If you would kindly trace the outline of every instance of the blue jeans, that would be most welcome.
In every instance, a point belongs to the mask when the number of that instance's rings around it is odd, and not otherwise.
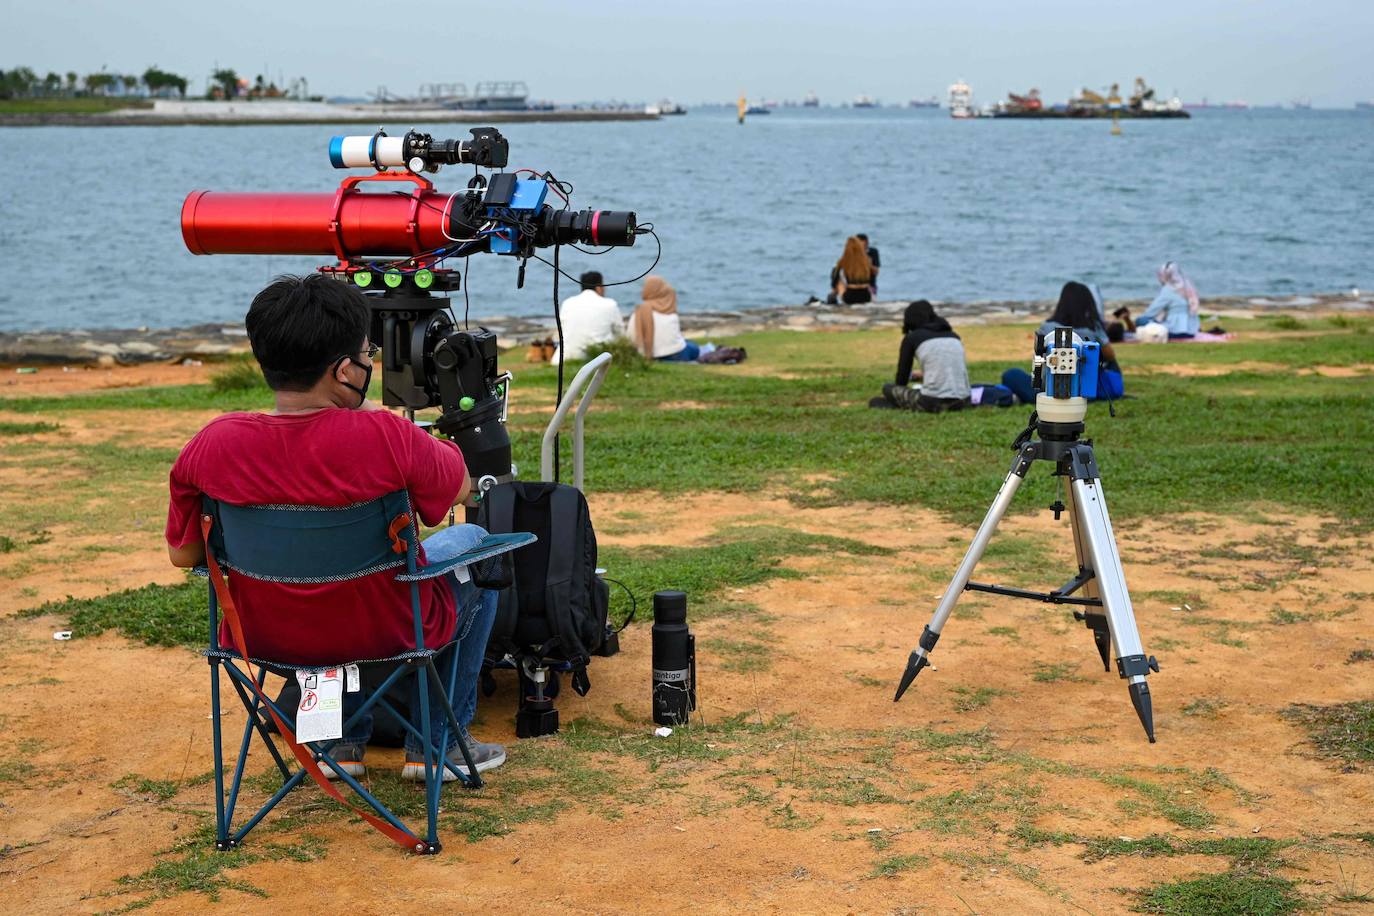
[[[694,342],[687,340],[685,344],[684,348],[676,353],[666,356],[655,358],[659,361],[696,361],[700,353],[700,347]]]
[[[458,653],[455,686],[450,698],[455,717],[465,730],[475,715],[479,674],[497,609],[497,595],[494,591],[478,588],[470,581],[460,584],[455,575],[450,573],[443,577],[455,595],[455,638],[459,641],[457,646],[436,657],[436,669],[446,678],[452,650]],[[423,541],[428,562],[435,563],[457,556],[477,544],[488,533],[478,525],[460,524],[438,530]],[[365,713],[341,740],[343,744],[365,745],[372,734],[373,716]],[[438,686],[427,676],[431,722],[436,733],[443,728],[446,719]],[[411,683],[408,720],[418,729],[422,728],[419,694]],[[348,719],[364,701],[362,692],[344,693],[344,720]],[[423,754],[421,743],[407,731],[405,743],[407,753],[418,757]],[[450,729],[446,750],[456,747],[459,739]]]

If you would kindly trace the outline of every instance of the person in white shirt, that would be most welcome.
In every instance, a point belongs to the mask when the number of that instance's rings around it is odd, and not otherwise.
[[[627,335],[643,355],[649,358],[666,361],[696,361],[701,351],[697,344],[683,338],[677,307],[677,298],[674,289],[662,278],[653,274],[646,279],[642,293],[643,301],[638,304],[627,323]]]
[[[580,276],[581,292],[563,301],[560,308],[563,331],[563,344],[570,359],[582,359],[589,355],[588,349],[621,336],[622,320],[616,302],[604,296],[605,290],[602,274],[596,271],[587,271]],[[553,364],[558,365],[562,358],[562,351],[555,350],[552,359]]]

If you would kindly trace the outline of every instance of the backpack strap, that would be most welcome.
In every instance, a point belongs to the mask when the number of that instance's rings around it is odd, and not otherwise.
[[[492,657],[491,649],[496,648],[495,659],[499,661],[502,655],[514,652],[516,648],[512,640],[514,629],[519,616],[518,581],[518,559],[511,555],[510,560],[513,573],[511,585],[498,592],[498,607],[494,625],[488,641],[487,657]],[[491,488],[486,494],[483,501],[483,520],[489,533],[510,533],[514,531],[518,483],[506,483]]]
[[[257,679],[249,676],[250,684],[300,764],[324,792],[349,809],[407,851],[422,849],[424,844],[412,834],[350,803],[324,774],[315,760],[311,751],[297,741],[293,732],[277,713],[274,706],[258,685]],[[211,583],[236,646],[245,661],[252,656],[245,642],[240,618],[212,547],[213,515],[206,513],[201,516],[202,534]]]

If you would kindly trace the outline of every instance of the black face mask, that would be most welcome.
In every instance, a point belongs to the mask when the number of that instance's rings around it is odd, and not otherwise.
[[[359,401],[356,407],[361,407],[365,402],[372,375],[373,364],[364,365],[352,359],[351,357],[345,356],[341,361],[345,361],[352,362],[365,370],[365,379],[361,387],[355,386],[347,382],[341,382],[346,387],[359,395]]]

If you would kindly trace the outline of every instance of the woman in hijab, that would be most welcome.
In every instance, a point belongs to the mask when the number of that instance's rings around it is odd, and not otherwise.
[[[663,278],[652,274],[645,281],[642,293],[643,300],[635,308],[627,323],[626,333],[639,351],[648,358],[666,361],[695,361],[700,354],[699,345],[683,338],[677,307],[677,298],[674,290]]]
[[[1092,290],[1082,283],[1071,281],[1063,286],[1053,314],[1037,328],[1036,334],[1049,337],[1056,328],[1070,327],[1083,341],[1100,343],[1098,390],[1098,399],[1117,399],[1125,393],[1123,377],[1105,328]],[[1032,376],[1020,367],[1007,369],[1002,376],[1002,384],[1013,391],[1021,403],[1034,403],[1035,395]]]
[[[832,272],[833,295],[845,304],[854,304],[870,302],[873,294],[874,270],[864,241],[857,236],[852,236],[847,239],[843,253]]]
[[[883,385],[884,399],[889,406],[935,413],[951,410],[959,410],[971,405],[971,389],[967,372],[964,348],[959,337],[944,318],[938,315],[927,300],[910,302],[904,313],[903,335],[894,383]],[[919,361],[921,387],[916,389],[909,387],[914,361]]]
[[[1161,287],[1156,297],[1138,319],[1134,323],[1139,335],[1148,338],[1149,332],[1141,334],[1140,329],[1159,324],[1167,333],[1167,339],[1191,339],[1200,332],[1199,298],[1195,287],[1175,262],[1168,261],[1158,269],[1157,274]]]

